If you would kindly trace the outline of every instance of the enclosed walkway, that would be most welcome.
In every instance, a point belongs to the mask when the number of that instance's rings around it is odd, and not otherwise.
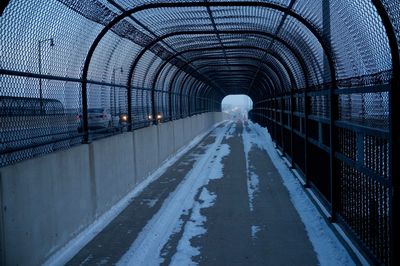
[[[400,266],[400,103],[400,0],[64,0],[3,0],[0,6],[0,265],[39,265],[49,260],[97,220],[103,218],[123,198],[139,187],[148,175],[197,136],[222,120],[221,101],[228,95],[245,94],[251,98],[254,108],[248,113],[251,121],[267,129],[277,149],[316,201],[324,216],[351,247],[370,264]],[[221,244],[228,229],[241,241],[252,241],[256,250],[274,248],[266,236],[264,245],[258,244],[265,235],[277,233],[268,219],[270,213],[287,210],[281,217],[293,217],[293,223],[298,224],[289,208],[267,205],[269,201],[281,204],[289,204],[271,197],[286,194],[268,178],[269,159],[256,155],[257,149],[247,153],[247,160],[242,159],[240,139],[247,133],[238,126],[231,137],[221,141],[230,147],[230,153],[221,158],[225,177],[207,182],[210,201],[199,201],[200,193],[194,202],[211,206],[201,211],[207,231],[191,242],[206,255],[194,257],[199,262],[219,261],[220,257],[212,252],[214,242],[233,253],[232,260],[242,255],[253,263],[254,257],[246,255],[248,250]],[[180,172],[182,181],[174,180],[159,188],[160,200],[148,198],[152,210],[134,211],[148,205],[129,206],[139,224],[110,253],[109,261],[118,261],[135,241],[135,236],[158,211],[190,172]],[[253,167],[259,177],[260,192],[254,191],[250,182],[247,189],[255,194],[244,202],[245,188],[236,184],[252,177]],[[165,262],[171,261],[185,235],[177,229],[174,240],[165,247]],[[75,259],[82,262],[101,250],[89,245]],[[219,210],[231,189],[236,196],[229,200],[236,202]],[[296,250],[281,231],[279,240],[289,246],[281,250]],[[235,215],[246,217],[240,230],[235,227]],[[258,232],[254,238],[243,234],[249,227]],[[233,226],[221,226],[223,218]],[[196,209],[188,205],[187,216]],[[303,202],[304,195],[290,202]],[[262,187],[274,192],[262,193]],[[303,222],[306,228],[313,223]]]
[[[327,226],[321,217],[314,217],[314,224],[306,230],[303,221],[310,218],[310,210],[316,212],[311,203],[305,204],[297,211],[293,204],[290,193],[295,194],[300,192],[293,190],[289,192],[267,152],[268,146],[273,145],[264,139],[266,130],[250,122],[236,122],[228,121],[218,126],[193,148],[177,160],[137,195],[119,215],[69,261],[67,265],[109,265],[117,263],[121,265],[190,265],[195,262],[201,265],[319,265],[319,258],[323,264],[339,265],[353,265],[352,260]],[[301,189],[299,182],[297,189]]]

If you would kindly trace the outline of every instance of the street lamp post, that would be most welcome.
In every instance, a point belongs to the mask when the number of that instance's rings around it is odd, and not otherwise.
[[[50,42],[50,46],[52,47],[54,46],[54,42],[53,38],[47,38],[49,39],[39,40],[38,43],[38,48],[39,62],[38,60],[39,66],[39,76],[40,74],[39,81],[39,85],[40,103],[40,111],[42,115],[43,113],[43,100],[42,83],[42,76],[41,78],[42,70],[42,61],[41,57],[42,51],[41,52],[42,47],[42,43],[49,41]]]
[[[117,105],[116,88],[115,84],[116,80],[116,70],[119,68],[113,68],[112,82],[113,84],[113,98],[114,102],[113,105],[114,105],[112,109],[114,109],[113,112],[114,110],[114,115],[118,114],[117,113]],[[119,67],[121,75],[123,72],[123,68],[121,67]],[[119,97],[119,92],[118,95]]]

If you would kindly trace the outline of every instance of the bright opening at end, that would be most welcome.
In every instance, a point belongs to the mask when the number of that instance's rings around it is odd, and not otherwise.
[[[222,110],[223,112],[227,113],[230,117],[230,118],[234,120],[237,119],[248,119],[248,113],[253,107],[253,102],[249,96],[245,95],[228,95],[223,99],[221,104]]]

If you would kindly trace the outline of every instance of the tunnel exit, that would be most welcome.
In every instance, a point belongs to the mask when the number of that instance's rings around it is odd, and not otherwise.
[[[222,100],[221,107],[222,112],[226,113],[231,120],[247,120],[248,118],[248,113],[253,107],[253,102],[249,96],[243,94],[239,94],[237,95],[229,95],[227,96]]]

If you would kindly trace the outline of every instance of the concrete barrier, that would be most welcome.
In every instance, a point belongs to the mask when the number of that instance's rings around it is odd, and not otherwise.
[[[94,201],[92,197],[92,181],[90,177],[89,150],[89,145],[81,145],[67,150],[32,159],[10,166],[1,169],[1,187],[3,226],[4,237],[1,245],[4,251],[4,265],[39,265],[49,256],[91,223],[94,219]]]
[[[204,115],[200,114],[202,115],[197,115],[193,116],[192,123],[192,137],[195,136],[199,135],[201,132],[202,125],[201,124],[201,120],[200,118]]]
[[[184,129],[184,125],[183,120],[185,119],[178,119],[180,120],[175,120],[171,123],[173,123],[174,131],[174,136],[175,142],[174,140],[175,147],[175,151],[179,150],[181,148],[185,145]]]
[[[184,141],[184,145],[188,143],[192,138],[193,137],[192,130],[192,117],[188,117],[184,119],[183,120]]]
[[[96,204],[95,209],[96,216],[99,216],[105,212],[118,202],[122,197],[132,190],[136,182],[135,165],[135,153],[133,152],[134,146],[133,141],[134,141],[132,132],[128,132],[123,134],[99,140],[94,142],[89,145],[90,153],[90,161],[92,173],[92,178],[94,178],[95,190],[94,188],[92,197],[93,197]]]
[[[157,126],[158,132],[157,137],[158,135],[158,147],[159,159],[160,163],[164,161],[169,157],[174,154],[175,150],[174,124],[172,123],[165,123]]]
[[[141,181],[155,170],[159,166],[158,137],[158,130],[156,126],[147,127],[133,131],[134,139],[134,148],[135,158],[136,174],[139,182]]]
[[[59,151],[39,157],[28,160],[0,169],[0,265],[37,265],[41,264],[109,209],[132,190],[136,184],[144,179],[159,167],[162,162],[186,145],[194,138],[222,119],[222,115],[213,113],[202,114],[149,127],[95,141],[88,145],[80,145],[64,151]]]

